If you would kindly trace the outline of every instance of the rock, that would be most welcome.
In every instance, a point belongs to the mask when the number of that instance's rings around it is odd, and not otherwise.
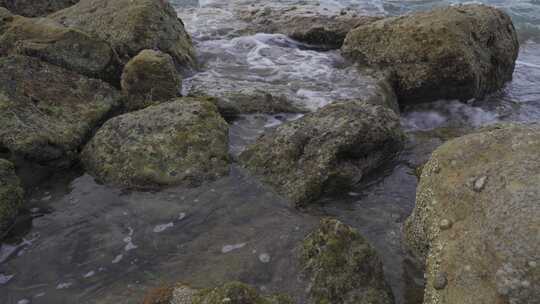
[[[363,176],[379,166],[401,148],[403,137],[398,116],[388,108],[357,101],[352,102],[336,102],[326,106],[297,120],[283,124],[273,131],[261,137],[244,151],[239,157],[242,164],[265,182],[274,187],[278,192],[286,197],[296,206],[302,206],[316,199],[324,192],[330,192],[350,186],[358,182]]]
[[[43,164],[62,167],[70,165],[77,157],[78,150],[85,142],[94,130],[117,109],[121,101],[121,93],[102,81],[92,79],[30,57],[20,56],[9,56],[0,58],[0,134],[0,150],[8,150],[13,158],[24,159]]]
[[[354,229],[334,219],[322,219],[319,229],[307,237],[303,244],[301,256],[301,261],[310,282],[309,295],[313,303],[356,304],[360,303],[373,304],[394,303],[393,296],[389,287],[385,282],[381,260],[377,253],[363,237]]]
[[[102,182],[130,188],[153,188],[161,186],[182,184],[192,186],[228,174],[228,126],[218,113],[216,108],[209,100],[192,98],[180,98],[158,105],[150,106],[145,109],[116,117],[106,122],[84,149],[82,153],[83,163],[88,172]]]
[[[28,18],[20,16],[13,16],[1,27],[0,34],[0,56],[16,54],[39,58],[44,61],[93,78],[99,78],[118,86],[121,72],[121,64],[116,54],[107,42],[90,36],[84,32],[71,28],[67,28],[52,20],[44,18]]]
[[[238,282],[230,282],[219,287],[196,290],[184,284],[177,284],[173,287],[160,288],[150,292],[146,297],[143,303],[146,304],[235,304],[292,304],[294,303],[290,297],[280,294],[265,296],[260,295],[257,290],[245,284]]]
[[[30,17],[45,16],[51,13],[65,8],[75,4],[80,0],[0,0],[0,7],[4,7],[16,14],[25,16]]]
[[[519,45],[515,29],[509,16],[497,9],[482,5],[464,5],[435,9],[429,12],[422,12],[400,17],[387,18],[354,28],[347,36],[341,51],[345,56],[362,63],[390,70],[394,75],[396,92],[401,104],[433,101],[439,99],[454,99],[467,100],[473,98],[482,98],[487,94],[501,88],[505,83],[511,79],[519,49]]]
[[[122,62],[126,63],[144,49],[149,49],[159,50],[170,55],[173,59],[178,69],[180,70],[195,66],[195,55],[191,39],[185,30],[173,7],[166,0],[82,0],[75,5],[50,15],[49,17],[67,26],[76,28],[109,42],[121,58]]]
[[[23,204],[23,191],[19,179],[16,175],[14,165],[10,162],[0,158],[0,240],[5,232]]]
[[[417,191],[416,208],[405,224],[405,239],[413,253],[425,264],[427,281],[424,299],[424,304],[467,303],[533,303],[540,298],[540,273],[537,267],[540,230],[540,186],[540,125],[528,125],[509,124],[493,127],[449,141],[435,151],[423,171]],[[477,191],[470,181],[484,180],[481,191]]]
[[[126,104],[127,108],[131,110],[141,109],[151,104],[161,101],[166,101],[179,96],[182,80],[176,71],[174,63],[171,56],[160,51],[148,50],[144,50],[128,62],[123,71],[121,84],[122,90],[127,97]]]
[[[339,49],[342,45],[345,38],[348,32],[357,26],[364,25],[379,19],[379,17],[358,16],[358,14],[353,11],[332,12],[320,10],[318,7],[302,5],[303,6],[275,7],[268,6],[260,8],[252,8],[239,11],[239,18],[254,25],[248,29],[253,32],[276,33],[280,33],[288,36],[298,41],[331,49]]]

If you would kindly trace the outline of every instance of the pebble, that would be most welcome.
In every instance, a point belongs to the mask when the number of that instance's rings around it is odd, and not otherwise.
[[[266,253],[263,253],[259,255],[259,258],[260,262],[264,263],[268,263],[272,260],[271,259],[270,255]]]
[[[442,272],[441,272],[437,274],[433,283],[434,288],[437,290],[441,290],[445,288],[447,284],[447,277],[446,273]]]
[[[447,230],[451,228],[452,226],[452,222],[450,220],[446,219],[442,219],[440,222],[439,227],[440,225],[441,230]]]
[[[487,178],[487,176],[483,176],[477,179],[476,179],[473,185],[473,189],[477,192],[479,192],[483,190],[486,184]]]

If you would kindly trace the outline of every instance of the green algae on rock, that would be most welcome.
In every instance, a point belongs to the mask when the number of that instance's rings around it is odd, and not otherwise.
[[[325,192],[330,192],[348,187],[360,181],[362,177],[382,164],[400,150],[404,137],[398,116],[391,110],[384,106],[373,105],[357,101],[336,102],[326,106],[297,120],[283,124],[273,131],[264,135],[246,149],[239,157],[242,164],[261,179],[275,188],[277,192],[285,196],[296,206],[303,206],[316,199]]]
[[[364,238],[354,229],[334,219],[325,218],[321,220],[320,228],[307,237],[303,244],[301,252],[301,261],[310,283],[309,294],[313,303],[324,304],[390,304],[394,302],[391,291],[384,278],[381,259],[376,252]]]
[[[4,7],[16,14],[29,17],[45,16],[56,11],[60,10],[75,4],[80,0],[0,0],[0,7]]]
[[[85,142],[95,128],[107,118],[121,105],[121,93],[104,82],[92,79],[30,57],[16,55],[0,58],[0,138],[0,149],[9,151],[13,159],[23,159],[53,166],[67,166],[77,159],[78,150]]]
[[[0,56],[12,54],[19,54],[37,58],[44,61],[93,78],[99,78],[118,86],[121,72],[121,64],[115,52],[107,42],[91,36],[76,29],[66,27],[52,20],[44,18],[28,18],[20,16],[12,16],[0,26]]]
[[[451,140],[437,149],[423,169],[417,192],[416,206],[405,226],[405,239],[411,250],[425,264],[427,281],[424,299],[424,304],[483,303],[533,303],[540,298],[540,273],[537,268],[540,239],[540,156],[540,125],[503,124],[485,128],[475,133]]]
[[[152,49],[159,50],[170,55],[179,70],[195,66],[195,54],[191,39],[173,8],[168,1],[148,0],[83,0],[75,5],[50,15],[49,17],[69,27],[73,27],[109,42],[125,64],[144,49]]]
[[[354,28],[347,36],[341,51],[345,56],[362,63],[390,70],[395,75],[395,87],[400,103],[414,103],[432,101],[439,99],[454,99],[467,100],[473,98],[482,98],[487,94],[501,88],[506,82],[511,80],[519,49],[519,45],[515,29],[509,16],[497,9],[482,5],[464,5],[436,9],[432,11],[416,13],[407,16],[387,18]]]
[[[0,158],[0,238],[23,205],[23,191],[19,179],[15,173],[14,165],[10,162]]]
[[[219,114],[216,107],[211,101],[201,98],[180,98],[164,103],[148,107],[142,110],[118,116],[106,122],[82,151],[82,161],[88,172],[102,182],[130,188],[152,188],[162,186],[181,184],[192,186],[207,180],[212,180],[228,174],[229,167],[228,144],[228,125]]]
[[[171,56],[160,51],[148,50],[143,50],[126,64],[123,71],[121,83],[122,90],[126,97],[126,108],[130,110],[137,110],[160,101],[167,101],[180,95],[181,79],[175,68],[174,63]]]

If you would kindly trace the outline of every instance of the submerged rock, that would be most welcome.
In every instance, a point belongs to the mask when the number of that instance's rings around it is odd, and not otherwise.
[[[392,293],[385,280],[381,260],[377,253],[363,237],[354,229],[334,219],[323,219],[318,230],[307,237],[303,244],[301,258],[303,266],[310,283],[309,294],[313,303],[330,303],[334,304],[347,303],[354,304],[358,303],[375,304],[390,304],[394,302]]]
[[[16,14],[29,17],[45,16],[46,15],[73,5],[80,0],[0,0],[0,7],[4,7]]]
[[[159,50],[170,55],[179,69],[195,66],[195,56],[191,39],[185,30],[173,7],[167,1],[157,0],[82,0],[73,6],[50,15],[49,17],[67,26],[76,28],[109,42],[118,54],[124,63],[145,49],[152,49]]]
[[[14,165],[10,162],[0,158],[0,239],[3,234],[17,214],[23,203],[23,191],[19,179],[16,175]]]
[[[121,84],[122,90],[127,97],[126,103],[126,107],[131,110],[140,109],[160,101],[166,101],[179,96],[182,78],[177,73],[171,56],[160,51],[148,50],[144,50],[128,62],[123,71]]]
[[[256,32],[273,33],[281,33],[301,42],[333,49],[337,49],[341,47],[346,36],[349,31],[357,26],[364,25],[379,19],[379,17],[358,16],[354,11],[328,12],[321,11],[318,7],[302,5],[304,6],[273,7],[269,6],[261,8],[243,10],[239,12],[239,17],[244,21],[253,24],[254,28],[250,27],[250,31]]]
[[[34,58],[18,56],[0,57],[0,127],[0,150],[8,150],[13,158],[24,159],[53,166],[66,166],[76,159],[79,147],[83,145],[94,129],[117,109],[121,101],[121,93],[104,82],[95,79],[91,79],[59,67],[46,63]]]
[[[333,103],[294,121],[283,124],[273,131],[261,137],[240,155],[240,161],[252,172],[285,196],[296,206],[302,206],[318,198],[322,193],[346,188],[358,182],[365,175],[380,165],[400,149],[403,137],[398,116],[389,108],[356,101]]]
[[[28,18],[20,16],[12,16],[4,21],[0,28],[0,56],[5,56],[11,54],[17,54],[35,57],[47,62],[93,78],[99,78],[117,85],[119,84],[121,68],[117,55],[107,42],[93,37],[81,31],[71,28],[67,28],[52,20],[44,18]]]
[[[400,103],[414,103],[432,101],[439,99],[454,99],[467,100],[471,98],[480,98],[500,88],[511,79],[519,49],[519,45],[515,29],[509,16],[497,9],[482,5],[465,5],[434,9],[429,12],[422,12],[400,17],[387,18],[357,27],[348,34],[341,51],[345,56],[362,63],[390,70],[395,76],[395,89]]]
[[[425,263],[427,280],[424,304],[481,303],[533,303],[540,298],[540,273],[537,266],[540,240],[540,186],[540,125],[511,125],[494,126],[486,130],[449,141],[436,150],[428,163],[424,167],[417,192],[416,206],[405,227],[406,240],[413,253]]]
[[[285,295],[278,294],[267,296],[263,296],[258,293],[256,289],[240,282],[229,282],[220,287],[203,289],[195,289],[183,284],[177,284],[177,286],[161,288],[151,291],[145,298],[143,304],[221,304],[225,303],[232,304],[294,304],[291,298]]]
[[[119,116],[107,121],[82,151],[82,159],[86,169],[100,181],[130,188],[151,188],[176,184],[197,185],[207,180],[211,180],[228,174],[228,125],[221,117],[212,102],[201,98],[180,98],[162,104],[151,106],[139,111]]]

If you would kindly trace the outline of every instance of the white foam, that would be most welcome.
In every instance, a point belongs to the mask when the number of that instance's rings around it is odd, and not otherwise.
[[[174,223],[172,222],[168,222],[170,223],[162,224],[158,225],[154,227],[153,232],[156,233],[160,233],[170,228],[174,227]]]
[[[240,244],[227,245],[223,246],[221,252],[224,253],[228,253],[230,252],[244,247],[247,243],[238,243]]]

